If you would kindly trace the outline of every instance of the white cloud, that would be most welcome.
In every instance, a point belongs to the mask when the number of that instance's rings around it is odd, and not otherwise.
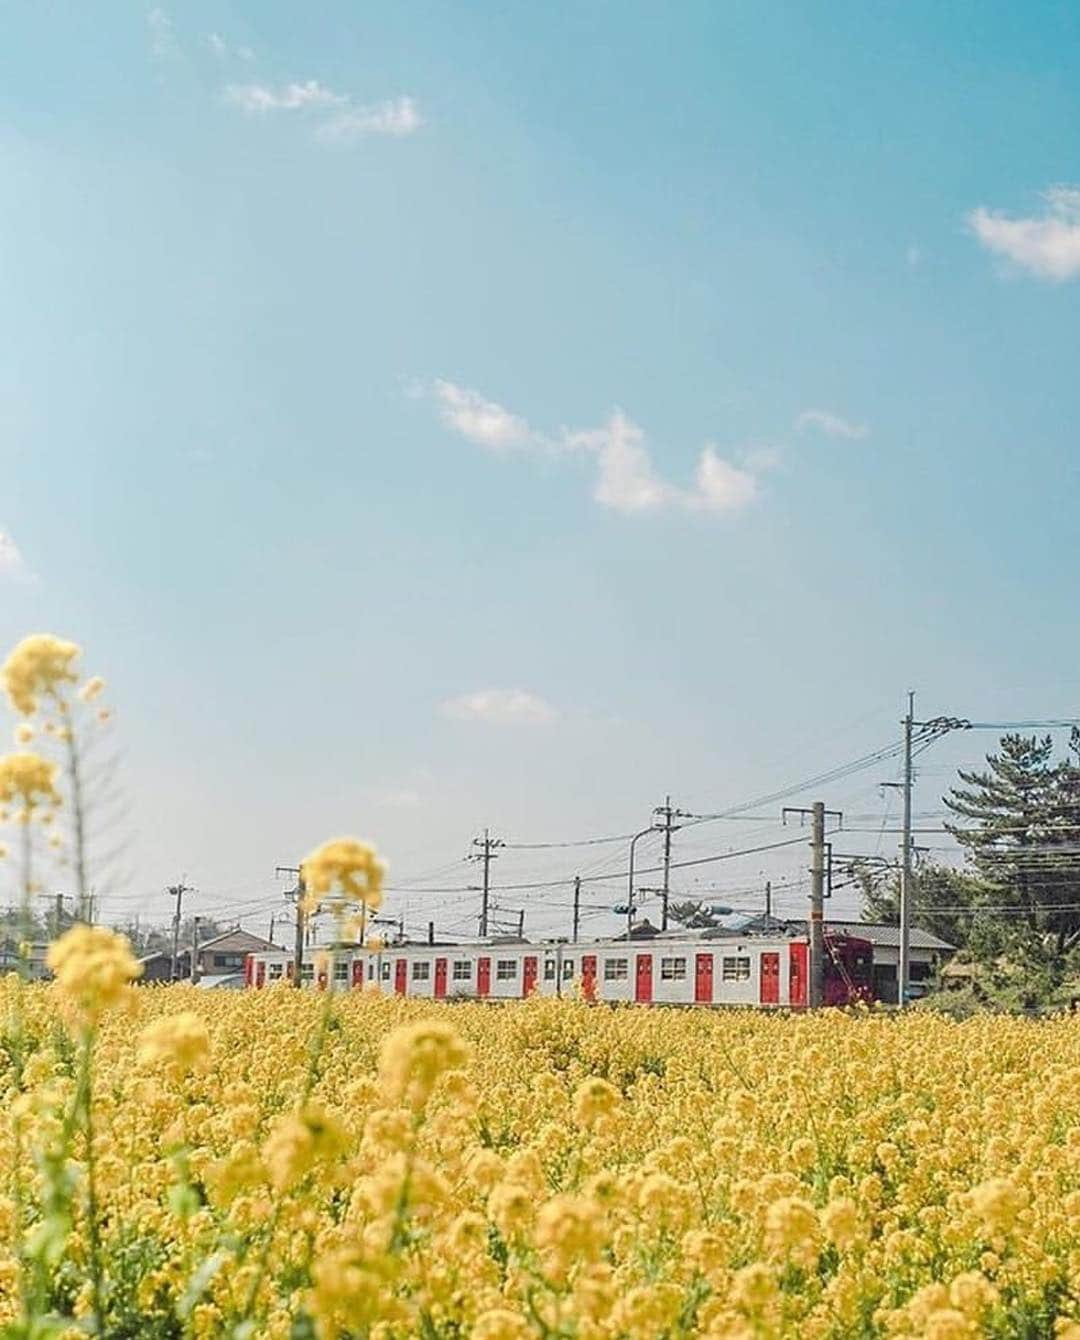
[[[219,59],[225,59],[228,55],[228,46],[222,37],[215,32],[208,34],[205,40],[207,45],[214,56]]]
[[[444,701],[440,708],[443,715],[455,720],[483,722],[493,724],[544,724],[555,720],[559,714],[555,708],[537,695],[521,689],[488,689],[467,694]]]
[[[981,244],[989,251],[1005,257],[1038,278],[1061,282],[1080,276],[1080,187],[1057,185],[1042,194],[1047,207],[1042,215],[1013,218],[980,206],[967,216],[967,221]]]
[[[445,380],[437,380],[434,384],[434,394],[440,405],[440,416],[444,425],[474,443],[495,450],[526,445],[536,439],[527,423],[495,402],[486,400],[477,392]]]
[[[756,498],[758,489],[756,477],[749,470],[740,468],[717,455],[713,447],[707,445],[702,454],[697,475],[697,493],[693,497],[693,503],[707,510],[720,511],[736,511],[747,505]]]
[[[163,61],[174,58],[180,54],[173,23],[165,11],[161,7],[156,7],[147,14],[147,22],[150,34],[151,54],[154,59]]]
[[[229,85],[225,90],[225,98],[249,114],[261,114],[278,110],[298,110],[346,104],[348,100],[347,96],[337,94],[314,79],[300,83],[290,83],[277,90],[262,84]]]
[[[0,529],[0,579],[15,579],[24,578],[29,575],[25,562],[19,549],[10,535]]]
[[[866,424],[856,424],[832,412],[816,409],[809,409],[800,413],[795,422],[796,431],[802,432],[808,429],[815,429],[828,436],[860,441],[869,434]]]
[[[371,106],[348,108],[321,125],[317,132],[319,138],[328,142],[347,143],[372,135],[404,136],[413,133],[424,124],[414,99],[406,95]]]
[[[602,428],[568,433],[563,437],[568,447],[594,452],[598,462],[598,474],[593,495],[598,502],[619,511],[629,513],[653,510],[676,500],[679,492],[656,476],[645,443],[645,433],[617,408]]]
[[[598,466],[592,495],[601,505],[626,514],[638,514],[670,507],[701,511],[735,511],[757,496],[757,473],[776,466],[777,454],[772,448],[751,449],[739,467],[719,456],[713,446],[707,446],[700,456],[693,489],[684,489],[659,477],[651,459],[644,430],[616,407],[602,426],[590,429],[564,429],[554,437],[534,431],[527,422],[500,404],[486,399],[480,392],[440,379],[432,387],[444,425],[468,440],[490,449],[527,448],[548,455],[574,453],[592,456]]]

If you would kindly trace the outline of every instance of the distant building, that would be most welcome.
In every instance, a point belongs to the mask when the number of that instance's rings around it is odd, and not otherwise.
[[[199,944],[196,960],[196,976],[198,980],[238,976],[242,984],[245,958],[249,952],[271,952],[282,948],[267,940],[237,927],[210,938]],[[166,982],[172,978],[172,957],[169,951],[157,951],[139,959],[143,969],[141,981],[145,983]],[[191,946],[180,949],[177,958],[177,977],[188,981],[191,976]]]
[[[29,947],[29,954],[26,963],[29,980],[44,980],[52,975],[45,962],[48,946],[48,942],[34,942]],[[0,973],[17,972],[21,971],[23,961],[20,952],[20,941],[10,936],[0,940]]]
[[[896,1003],[898,995],[899,927],[891,924],[854,921],[835,921],[830,919],[825,922],[826,930],[863,938],[871,943],[873,950],[873,982],[875,998],[888,1003]],[[909,950],[910,984],[917,988],[931,981],[957,951],[956,947],[931,933],[913,926],[909,933]],[[805,935],[809,931],[806,920],[769,918],[762,914],[751,919],[732,934],[744,935],[758,933]]]

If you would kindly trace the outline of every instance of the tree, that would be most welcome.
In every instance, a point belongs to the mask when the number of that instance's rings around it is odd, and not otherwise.
[[[668,911],[668,919],[687,929],[713,929],[721,924],[719,916],[708,906],[698,901],[689,900],[681,902],[671,902]]]
[[[1052,737],[1003,735],[997,752],[988,755],[986,771],[959,772],[960,785],[952,788],[943,801],[958,820],[945,826],[965,850],[974,872],[987,891],[985,900],[1004,910],[979,921],[978,940],[983,955],[1003,954],[1058,984],[1068,971],[1073,950],[1080,946],[1080,737],[1074,729],[1066,759],[1054,761]]]
[[[927,863],[918,867],[914,873],[911,894],[911,923],[959,948],[968,947],[974,922],[971,911],[987,899],[988,889],[979,877],[936,863]],[[893,869],[885,878],[864,868],[856,871],[863,890],[863,920],[893,925],[899,925],[899,874]]]

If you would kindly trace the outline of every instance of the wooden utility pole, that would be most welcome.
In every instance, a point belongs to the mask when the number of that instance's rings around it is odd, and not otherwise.
[[[809,1003],[812,1008],[820,1007],[824,999],[824,909],[825,853],[825,808],[823,802],[814,802],[812,810],[811,866],[810,917],[809,935],[810,953],[809,978]]]
[[[285,896],[293,899],[295,906],[295,936],[293,962],[293,987],[297,989],[301,987],[301,972],[303,960],[305,925],[304,897],[306,892],[301,867],[288,867],[278,866],[275,873],[279,876],[285,874],[297,876],[297,887]]]
[[[912,794],[913,784],[912,753],[914,702],[914,693],[909,691],[907,713],[903,723],[904,731],[903,827],[900,878],[899,907],[898,998],[898,1007],[903,1008],[907,1005],[910,968],[910,938],[912,871]]]
[[[479,938],[486,938],[489,933],[490,881],[490,865],[495,856],[495,849],[505,845],[503,841],[490,837],[489,829],[485,828],[483,836],[474,838],[472,845],[480,850],[469,859],[482,861],[482,899],[479,923]]]
[[[575,944],[578,941],[580,924],[580,902],[581,880],[580,876],[575,876],[574,881],[573,916],[573,922],[572,939]]]
[[[183,894],[193,891],[181,880],[178,884],[169,887],[168,892],[175,900],[175,907],[172,926],[172,938],[170,980],[174,981],[178,980],[179,972],[179,943]]]
[[[809,918],[809,1005],[813,1008],[823,1004],[825,957],[824,934],[824,908],[826,861],[825,820],[827,815],[842,823],[842,813],[826,810],[824,802],[818,801],[810,809],[795,807],[784,807],[782,815],[786,821],[787,814],[798,814],[803,821],[808,815],[811,820],[811,861],[810,870],[811,880]]]
[[[199,977],[198,968],[199,936],[201,917],[197,915],[193,918],[193,925],[190,970],[189,976],[192,984],[196,983]]]

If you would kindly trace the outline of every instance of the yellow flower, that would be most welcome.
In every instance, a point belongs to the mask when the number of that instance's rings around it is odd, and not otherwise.
[[[854,1200],[848,1197],[837,1197],[826,1204],[821,1213],[821,1221],[826,1237],[842,1251],[852,1244],[859,1235],[860,1223],[858,1208]]]
[[[607,1081],[599,1077],[590,1077],[582,1082],[575,1091],[573,1101],[574,1117],[578,1124],[584,1126],[591,1126],[601,1117],[613,1113],[619,1102],[619,1094],[617,1089]]]
[[[343,1129],[338,1122],[320,1107],[310,1105],[280,1120],[267,1138],[262,1155],[274,1186],[280,1191],[292,1187],[319,1163],[332,1160],[342,1153],[347,1143]]]
[[[105,680],[100,676],[93,676],[84,683],[78,691],[78,697],[83,701],[89,703],[98,698],[105,688]]]
[[[33,738],[35,733],[33,726],[26,722],[21,722],[17,724],[14,734],[16,742],[21,745],[27,745]]]
[[[13,805],[25,819],[41,804],[56,805],[60,803],[60,796],[55,787],[57,765],[32,752],[20,752],[0,756],[0,804]]]
[[[105,1010],[117,1004],[124,997],[127,988],[140,974],[141,968],[131,953],[127,938],[105,928],[77,925],[48,947],[46,962],[55,977],[60,990],[88,1020],[93,1021]]]
[[[440,1075],[446,1071],[463,1067],[469,1061],[469,1051],[452,1025],[436,1019],[426,1019],[417,1023],[396,1028],[386,1039],[381,1052],[379,1071],[383,1089],[392,1100],[404,1102],[415,1108],[423,1107]]]
[[[496,1308],[483,1313],[477,1320],[471,1331],[471,1340],[529,1340],[534,1333],[525,1318],[518,1313],[506,1308]]]
[[[307,892],[306,905],[313,911],[322,898],[336,895],[344,902],[362,903],[374,911],[381,905],[385,866],[372,845],[348,837],[325,842],[302,862],[302,878]]]
[[[82,652],[76,644],[45,634],[36,634],[23,639],[9,655],[0,672],[8,697],[16,711],[27,716],[36,712],[40,696],[57,696],[61,685],[75,682],[77,678],[72,665]]]
[[[765,1239],[767,1249],[771,1255],[779,1257],[791,1256],[795,1259],[805,1261],[816,1255],[817,1217],[813,1206],[805,1200],[797,1197],[784,1197],[769,1205],[765,1218]]]
[[[1008,1178],[993,1178],[973,1188],[970,1194],[972,1208],[982,1223],[985,1232],[989,1235],[1009,1231],[1026,1202],[1025,1194]]]
[[[183,1011],[178,1014],[162,1018],[144,1029],[139,1039],[138,1058],[140,1064],[146,1066],[162,1063],[174,1074],[179,1075],[203,1066],[209,1058],[209,1036],[205,1021],[192,1011]]]

